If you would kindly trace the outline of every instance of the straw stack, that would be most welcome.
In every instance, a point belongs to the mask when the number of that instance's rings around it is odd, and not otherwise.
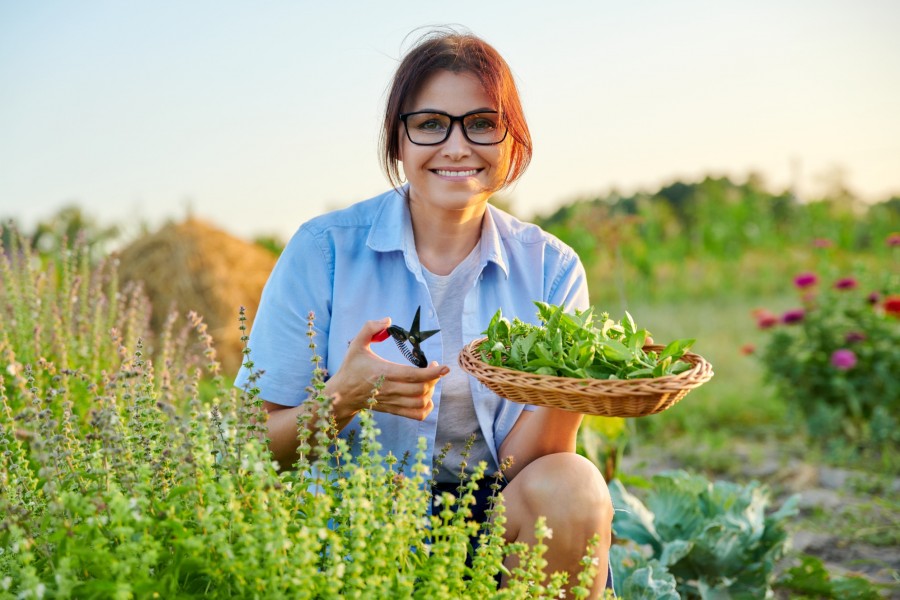
[[[271,252],[255,244],[237,238],[191,216],[185,222],[168,224],[157,232],[139,238],[120,253],[120,278],[123,282],[135,280],[141,281],[153,307],[150,326],[158,333],[170,312],[176,309],[181,316],[193,310],[203,317],[215,342],[218,359],[227,375],[235,374],[242,360],[238,316],[241,305],[246,309],[248,330],[256,313],[261,291],[277,259]]]

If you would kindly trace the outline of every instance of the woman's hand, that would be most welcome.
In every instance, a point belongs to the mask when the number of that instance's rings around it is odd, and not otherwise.
[[[384,360],[373,352],[370,347],[373,336],[390,326],[390,318],[377,321],[368,321],[350,344],[341,367],[326,383],[324,393],[335,396],[333,408],[338,423],[350,418],[360,410],[367,407],[367,402],[378,380],[383,377],[373,410],[397,415],[417,420],[424,420],[433,409],[432,394],[439,378],[449,373],[449,368],[434,361],[424,368],[403,365]]]

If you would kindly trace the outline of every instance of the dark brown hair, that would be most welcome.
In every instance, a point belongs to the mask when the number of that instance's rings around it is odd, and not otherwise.
[[[381,160],[383,168],[393,186],[399,187],[401,183],[399,170],[401,122],[399,116],[418,93],[428,77],[441,70],[457,73],[469,73],[476,77],[497,107],[512,139],[509,157],[509,168],[503,186],[511,184],[523,174],[532,158],[532,141],[511,70],[503,58],[491,45],[474,35],[443,30],[435,30],[423,36],[405,55],[397,69],[388,93],[381,139]]]

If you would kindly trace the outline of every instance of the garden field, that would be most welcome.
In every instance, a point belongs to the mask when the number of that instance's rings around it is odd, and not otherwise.
[[[501,544],[502,508],[481,532],[483,542],[470,564],[464,560],[473,525],[448,507],[467,504],[467,489],[491,482],[471,480],[439,515],[426,514],[428,469],[414,457],[383,457],[366,414],[362,458],[349,459],[346,445],[326,433],[305,441],[297,470],[278,472],[261,438],[262,405],[253,388],[235,390],[218,327],[187,300],[160,308],[140,285],[119,276],[127,270],[102,245],[114,234],[72,211],[24,236],[4,227],[0,302],[0,598],[346,598],[558,598],[563,580],[541,576],[543,546],[510,548]],[[809,203],[764,191],[760,183],[709,179],[625,198],[614,195],[575,202],[537,221],[578,250],[589,272],[593,304],[617,320],[627,311],[660,342],[695,337],[693,349],[713,363],[715,377],[662,414],[636,419],[588,418],[580,433],[580,450],[607,473],[617,508],[613,565],[619,598],[900,598],[900,198],[865,207],[845,193]],[[587,552],[572,596],[584,597],[597,566]],[[503,590],[495,585],[507,554],[522,557]],[[234,307],[231,333],[244,334],[252,319]],[[318,397],[323,416],[329,399]],[[552,534],[538,523],[539,537]],[[266,240],[277,255],[279,241]]]

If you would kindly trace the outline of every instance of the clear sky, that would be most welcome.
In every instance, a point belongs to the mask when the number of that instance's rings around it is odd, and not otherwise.
[[[898,0],[612,1],[457,0],[451,3],[399,1],[68,0],[0,1],[0,214],[30,224],[73,202],[104,224],[154,224],[192,212],[240,236],[270,233],[286,238],[309,217],[381,193],[388,185],[378,166],[377,139],[386,86],[414,28],[455,23],[487,39],[505,56],[517,77],[535,143],[533,165],[516,187],[504,193],[520,215],[548,214],[573,198],[623,191],[652,190],[675,179],[695,180],[708,173],[743,179],[750,170],[761,173],[774,191],[795,182],[801,195],[812,196],[840,169],[849,187],[867,200],[881,200],[900,192],[900,7]]]

